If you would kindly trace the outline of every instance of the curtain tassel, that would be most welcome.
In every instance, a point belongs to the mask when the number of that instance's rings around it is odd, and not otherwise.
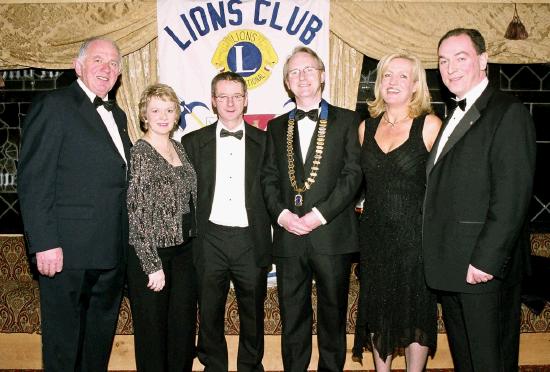
[[[514,2],[514,15],[512,20],[508,26],[506,32],[504,36],[506,39],[515,40],[524,40],[528,38],[528,33],[524,25],[520,19],[517,10],[517,6]]]

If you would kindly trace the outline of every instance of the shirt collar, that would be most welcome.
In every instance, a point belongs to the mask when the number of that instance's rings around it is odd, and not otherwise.
[[[489,81],[486,77],[469,91],[463,98],[467,99],[466,100],[466,104],[465,111],[467,111],[472,107],[475,102],[481,95],[488,85]]]
[[[319,99],[319,102],[315,105],[310,108],[307,108],[307,109],[301,106],[296,103],[296,109],[299,109],[304,111],[307,112],[311,110],[318,109],[318,110],[320,109],[321,101],[323,99]]]
[[[86,94],[90,100],[92,103],[97,95],[90,90],[79,77],[77,80],[77,82]],[[104,100],[105,100],[108,98],[108,94],[106,97],[98,97]]]
[[[222,121],[221,119],[218,119],[217,123],[216,134],[219,138],[219,135],[221,131],[222,128],[227,130],[231,132],[235,132],[241,130],[243,130],[243,135],[245,131],[245,129],[244,120],[241,120],[241,123],[234,128],[233,129],[229,129]]]

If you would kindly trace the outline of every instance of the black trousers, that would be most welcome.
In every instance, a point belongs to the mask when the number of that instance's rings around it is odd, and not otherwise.
[[[43,366],[45,372],[99,372],[107,370],[122,294],[124,279],[124,271],[123,266],[107,270],[74,270],[66,269],[52,277],[39,276],[41,315]]]
[[[198,275],[199,291],[199,307],[200,321],[198,351],[198,357],[207,372],[228,372],[228,361],[227,346],[224,331],[224,318],[226,301],[231,281],[234,285],[238,306],[240,330],[237,366],[238,372],[257,371],[264,371],[262,364],[264,349],[264,302],[267,290],[267,268],[256,265],[249,228],[227,227],[209,223],[207,229],[203,233],[203,244],[200,250],[195,250],[195,263]]]
[[[279,302],[282,321],[282,358],[285,372],[306,372],[311,359],[312,343],[312,280],[315,280],[317,297],[317,335],[319,354],[318,371],[342,371],[344,366],[346,353],[346,332],[349,280],[352,254],[332,255],[325,255],[313,253],[310,246],[301,255],[294,257],[275,257]]]
[[[192,242],[180,246],[157,249],[162,262],[165,279],[165,286],[160,292],[155,292],[147,288],[148,276],[143,271],[134,249],[130,248],[128,267],[128,283],[134,330],[134,339],[137,370],[141,372],[167,372],[192,371],[193,360],[196,354],[195,340],[196,336],[197,304],[196,275],[193,264]]]
[[[503,287],[497,292],[475,294],[442,292],[440,296],[444,320],[455,370],[459,372],[510,372],[518,370],[520,321],[521,310],[520,295],[520,284],[509,287]]]

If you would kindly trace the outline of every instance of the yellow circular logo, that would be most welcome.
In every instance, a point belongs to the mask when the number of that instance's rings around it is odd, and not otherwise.
[[[239,74],[243,77],[247,84],[248,89],[253,89],[263,84],[271,75],[273,66],[278,62],[278,57],[269,40],[262,34],[256,30],[244,29],[232,31],[220,41],[211,61],[215,68],[220,72],[229,70]]]

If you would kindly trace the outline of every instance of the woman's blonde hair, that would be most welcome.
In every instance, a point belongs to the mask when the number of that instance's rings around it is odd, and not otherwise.
[[[386,105],[381,94],[381,83],[384,75],[391,61],[398,58],[405,59],[412,63],[412,75],[413,81],[417,83],[417,89],[412,95],[409,105],[409,113],[410,117],[415,118],[423,114],[433,112],[430,95],[426,79],[426,73],[419,58],[414,55],[406,53],[395,53],[384,56],[377,65],[377,76],[374,89],[375,99],[367,102],[369,112],[372,117],[377,117],[386,111]]]
[[[146,87],[141,96],[138,108],[139,108],[140,129],[144,132],[148,131],[148,126],[146,120],[147,106],[153,97],[156,97],[164,101],[173,102],[175,106],[176,114],[176,121],[172,130],[173,131],[177,128],[177,124],[179,120],[181,113],[181,109],[179,100],[174,90],[169,86],[165,84],[158,83]]]

